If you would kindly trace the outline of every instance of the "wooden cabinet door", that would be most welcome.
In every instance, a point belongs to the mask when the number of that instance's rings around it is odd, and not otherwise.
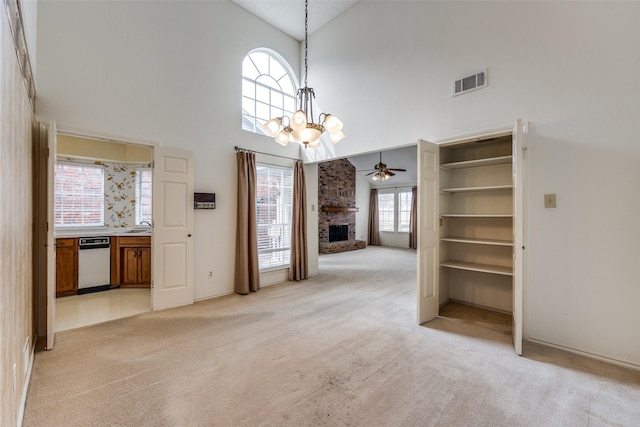
[[[138,248],[131,248],[127,247],[121,249],[121,266],[122,270],[121,277],[121,285],[134,285],[138,283]]]
[[[151,279],[151,251],[150,247],[125,247],[121,249],[121,286],[126,287],[150,287]]]
[[[139,256],[138,259],[139,262],[138,267],[138,281],[141,285],[150,286],[151,280],[151,250],[149,246],[144,248],[139,248],[138,251]]]
[[[77,239],[57,239],[56,244],[56,297],[72,295],[77,294],[78,282],[78,256]]]

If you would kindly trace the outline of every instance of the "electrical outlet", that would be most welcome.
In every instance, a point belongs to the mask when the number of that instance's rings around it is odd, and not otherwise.
[[[211,278],[213,277],[213,272],[214,271],[210,270],[208,272],[208,277]]]
[[[545,208],[556,208],[556,194],[545,194],[544,197],[544,202]]]

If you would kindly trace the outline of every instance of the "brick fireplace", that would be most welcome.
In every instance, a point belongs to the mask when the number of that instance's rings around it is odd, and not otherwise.
[[[355,168],[346,158],[332,161],[320,163],[318,167],[319,245],[319,253],[334,253],[366,248],[366,241],[356,240],[355,218],[358,210],[355,204],[356,198]]]

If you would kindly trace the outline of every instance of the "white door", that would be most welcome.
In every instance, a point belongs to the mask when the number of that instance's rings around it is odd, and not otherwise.
[[[523,126],[522,120],[518,119],[515,124],[512,137],[513,141],[512,151],[513,155],[513,210],[514,217],[513,230],[513,322],[512,332],[515,350],[518,355],[522,355],[523,327],[523,316],[524,312],[523,293],[524,259],[524,181],[524,159],[525,149],[524,138],[525,126]]]
[[[193,184],[194,180],[193,163],[193,154],[188,151],[165,147],[155,147],[154,152],[153,195],[153,223],[152,244],[153,248],[152,271],[152,310],[159,310],[193,303],[194,296],[193,291]]]
[[[434,144],[420,140],[417,145],[418,153],[418,200],[417,225],[418,229],[417,272],[417,322],[421,324],[438,316],[439,312],[439,162],[439,147]]]
[[[54,344],[56,301],[56,266],[55,251],[54,220],[54,175],[56,158],[57,136],[57,128],[54,120],[50,120],[48,127],[48,151],[47,174],[47,280],[47,329],[46,350],[53,349]]]

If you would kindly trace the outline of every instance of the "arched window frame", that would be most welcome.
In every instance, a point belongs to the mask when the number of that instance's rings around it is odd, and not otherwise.
[[[265,122],[275,117],[290,116],[297,110],[296,97],[298,84],[293,70],[284,58],[276,52],[267,48],[258,48],[249,52],[245,57],[242,64],[242,129],[256,133],[266,135],[262,127]]]

